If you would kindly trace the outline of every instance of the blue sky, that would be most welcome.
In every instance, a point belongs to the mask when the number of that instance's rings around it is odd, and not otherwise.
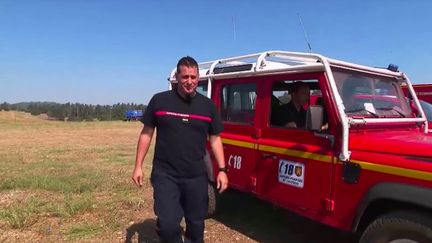
[[[243,0],[231,1],[186,1],[148,0],[0,0],[0,102],[42,101],[73,102],[96,104],[110,104],[121,102],[147,103],[153,94],[167,89],[168,85],[166,78],[180,57],[190,55],[201,61],[205,61],[268,50],[308,51],[298,16],[300,13],[314,52],[334,58],[372,66],[386,66],[390,63],[397,63],[401,70],[407,73],[414,83],[432,82],[432,13],[432,1],[381,0],[347,1],[247,1]]]

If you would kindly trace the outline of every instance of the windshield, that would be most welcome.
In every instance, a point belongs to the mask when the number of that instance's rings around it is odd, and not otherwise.
[[[378,118],[401,117],[413,117],[413,113],[400,87],[399,81],[393,78],[369,74],[361,72],[348,70],[332,67],[333,73],[338,90],[343,102],[347,116],[355,118]]]
[[[201,94],[205,96],[207,96],[208,86],[208,82],[206,81],[200,81],[198,84],[196,91]]]
[[[427,119],[429,122],[432,121],[432,104],[429,103],[422,100],[419,100],[421,106],[425,114]]]

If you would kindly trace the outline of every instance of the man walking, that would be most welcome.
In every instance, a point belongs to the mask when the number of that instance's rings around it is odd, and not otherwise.
[[[228,182],[221,139],[219,134],[223,129],[223,125],[214,105],[210,99],[196,92],[199,78],[198,63],[191,57],[183,57],[178,61],[176,75],[177,87],[170,91],[162,92],[154,95],[149,103],[142,120],[144,125],[139,138],[135,166],[132,177],[135,184],[141,187],[143,178],[142,165],[156,127],[157,135],[151,180],[154,191],[154,210],[157,217],[157,223],[161,242],[183,242],[180,227],[180,222],[184,216],[186,224],[185,242],[203,242],[204,226],[204,219],[207,213],[208,201],[207,189],[208,180],[204,158],[207,140],[209,142],[219,167],[217,178],[217,187],[221,193],[227,188]]]

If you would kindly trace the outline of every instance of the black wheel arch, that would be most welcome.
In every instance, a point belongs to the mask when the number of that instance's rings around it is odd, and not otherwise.
[[[388,182],[384,183],[380,183],[370,188],[363,198],[357,209],[356,216],[353,223],[352,231],[356,232],[365,218],[368,222],[368,217],[375,217],[374,213],[369,212],[374,209],[374,206],[384,207],[386,211],[397,210],[403,208],[409,208],[416,207],[424,209],[428,211],[432,211],[432,189],[420,186],[400,183],[393,183]],[[382,211],[379,213],[387,213]]]

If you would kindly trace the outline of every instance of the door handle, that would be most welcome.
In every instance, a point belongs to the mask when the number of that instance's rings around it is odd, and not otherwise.
[[[273,159],[273,160],[277,159],[277,156],[271,154],[265,153],[263,153],[262,156],[263,159]]]

